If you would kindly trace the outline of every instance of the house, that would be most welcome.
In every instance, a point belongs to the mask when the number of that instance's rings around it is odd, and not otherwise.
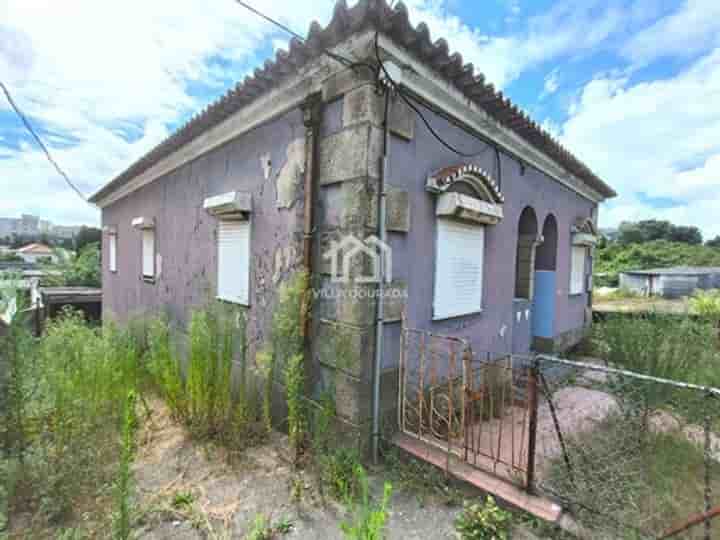
[[[691,295],[695,289],[720,289],[720,267],[677,267],[627,271],[619,274],[619,288],[647,296],[660,296],[668,298],[678,298]]]
[[[616,193],[456,54],[450,54],[445,40],[431,41],[426,25],[411,26],[402,3],[391,9],[384,0],[362,0],[350,10],[340,1],[327,28],[312,24],[306,43],[296,39],[283,51],[94,194],[91,200],[103,210],[103,316],[123,321],[140,314],[162,310],[183,329],[190,309],[214,298],[247,312],[249,358],[269,340],[273,310],[281,284],[299,269],[311,273],[314,299],[308,337],[311,383],[317,390],[334,380],[337,412],[360,426],[377,412],[371,412],[374,373],[379,373],[382,406],[395,404],[402,313],[410,327],[470,340],[475,351],[523,355],[534,349],[563,350],[580,340],[590,323],[592,253],[597,233],[598,204]],[[344,356],[328,346],[340,328],[349,333],[350,352]],[[350,235],[372,249],[362,249],[352,240],[353,257],[340,257]],[[378,263],[384,279],[372,280]],[[382,58],[384,69],[376,73],[377,58]]]
[[[57,258],[52,249],[46,245],[38,243],[32,243],[19,248],[15,252],[18,256],[22,258],[24,262],[31,263],[37,263],[45,260],[49,260],[56,263]]]

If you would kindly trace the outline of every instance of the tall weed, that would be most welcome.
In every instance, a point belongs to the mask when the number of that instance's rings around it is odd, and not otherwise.
[[[370,495],[367,474],[362,466],[358,464],[354,472],[359,490],[358,497],[351,506],[353,518],[351,522],[343,522],[340,527],[348,540],[382,540],[384,536],[384,530],[388,515],[388,508],[392,492],[392,484],[385,482],[382,498],[378,503],[372,503]]]
[[[138,421],[136,413],[136,393],[131,390],[128,394],[124,414],[122,432],[120,463],[115,485],[115,494],[116,506],[114,518],[114,539],[119,540],[126,540],[130,537],[131,529],[131,515],[132,465],[134,458],[136,447],[135,437],[138,426]]]

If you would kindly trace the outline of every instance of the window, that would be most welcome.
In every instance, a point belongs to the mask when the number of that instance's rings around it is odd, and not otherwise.
[[[248,220],[220,220],[218,231],[218,256],[217,295],[220,299],[245,305],[249,305],[250,224]]]
[[[155,229],[142,229],[142,272],[143,278],[151,279],[155,278]]]
[[[433,314],[433,319],[442,319],[479,312],[482,307],[482,297],[485,226],[448,219],[437,219],[437,239],[435,284]]]
[[[571,266],[570,289],[570,294],[581,294],[584,292],[585,268],[587,253],[587,248],[584,246],[573,245],[571,255]]]
[[[108,267],[109,271],[113,272],[117,271],[117,234],[108,234]]]

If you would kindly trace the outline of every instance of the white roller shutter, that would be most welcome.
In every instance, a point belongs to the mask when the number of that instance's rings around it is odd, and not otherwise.
[[[572,246],[571,265],[570,294],[580,294],[584,292],[585,266],[586,254],[587,248],[584,246]]]
[[[154,278],[155,274],[154,262],[155,254],[155,233],[154,229],[144,229],[142,232],[142,269],[143,277]]]
[[[484,257],[484,226],[445,219],[437,219],[437,243],[433,318],[440,319],[463,315],[480,311],[482,307],[483,265]]]
[[[250,226],[249,221],[239,221],[223,220],[219,222],[218,235],[218,264],[217,295],[220,299],[245,305],[249,305],[249,275],[250,243]]]
[[[116,234],[110,234],[108,237],[108,248],[109,252],[108,257],[108,267],[111,272],[117,272],[117,238]]]

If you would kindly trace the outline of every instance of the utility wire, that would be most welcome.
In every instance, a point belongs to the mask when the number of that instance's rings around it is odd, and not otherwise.
[[[45,145],[30,123],[26,116],[15,102],[5,84],[0,81],[0,85],[8,102],[25,127],[45,154],[47,159],[51,163],[58,173],[83,201],[87,202],[87,198],[71,180],[67,174],[63,170],[54,159]]]
[[[399,87],[392,78],[385,67],[380,57],[378,42],[379,32],[376,32],[375,41],[375,51],[376,59],[382,72],[391,85],[406,104],[418,115],[434,138],[449,150],[462,157],[469,158],[476,157],[486,152],[488,148],[487,147],[476,153],[467,153],[460,150],[442,138],[435,130],[416,104],[412,102],[415,101],[419,105],[420,101],[416,101],[414,97],[410,95],[406,95],[402,88]]]

